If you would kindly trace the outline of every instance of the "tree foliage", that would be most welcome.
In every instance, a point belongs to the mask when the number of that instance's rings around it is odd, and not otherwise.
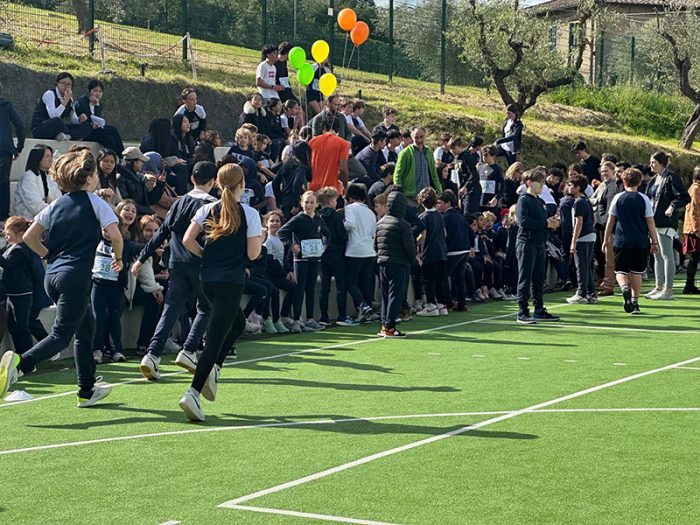
[[[516,104],[522,113],[534,105],[540,95],[558,87],[573,83],[579,74],[585,50],[592,47],[593,37],[589,29],[602,13],[596,0],[579,0],[576,12],[575,42],[568,56],[560,52],[552,42],[551,33],[554,22],[544,13],[521,8],[518,0],[462,0],[450,30],[450,38],[459,46],[463,59],[481,68],[491,80],[505,104]]]

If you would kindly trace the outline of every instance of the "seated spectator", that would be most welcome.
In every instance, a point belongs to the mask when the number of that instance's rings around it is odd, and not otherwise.
[[[202,140],[200,142],[204,143],[209,144],[214,148],[221,147],[223,146],[223,140],[220,132],[215,130],[209,130],[204,132]]]
[[[36,294],[36,287],[37,281],[43,281],[44,272],[42,263],[38,256],[24,243],[22,237],[29,227],[29,221],[23,217],[11,216],[4,224],[4,236],[7,243],[0,257],[0,268],[2,268],[2,281],[7,297],[7,303],[8,327],[15,351],[21,355],[33,346],[33,336],[39,342],[46,337],[47,333],[38,318],[41,309],[51,304],[45,293]]]
[[[398,156],[399,150],[397,149],[401,142],[401,135],[399,131],[392,129],[386,134],[387,140],[387,144],[382,153],[382,159],[378,159],[379,164],[392,163],[396,163]]]
[[[350,143],[352,135],[347,128],[345,117],[338,111],[340,101],[340,97],[336,94],[332,94],[325,100],[325,106],[309,123],[314,137],[324,134],[323,122],[330,119],[335,121],[334,129],[336,128],[337,135]]]
[[[320,78],[326,73],[332,73],[333,69],[327,59],[322,64],[314,63],[312,66],[314,70],[314,76],[312,82],[306,86],[306,99],[309,106],[313,115],[319,114],[322,110],[322,103],[323,97],[319,86]]]
[[[11,102],[5,99],[0,96],[0,221],[4,221],[10,215],[10,180],[12,163],[19,155],[24,147],[25,137],[25,128],[22,120]],[[17,137],[17,144],[16,146],[13,138],[12,127],[14,127]],[[2,86],[0,83],[0,91]]]
[[[194,144],[204,140],[207,129],[207,117],[206,112],[202,106],[197,103],[197,92],[194,88],[188,87],[183,90],[180,96],[181,105],[173,116],[180,115],[184,115],[188,120],[190,124],[190,129],[189,134]]]
[[[254,149],[254,160],[256,164],[258,172],[265,176],[266,180],[262,183],[264,183],[275,178],[275,173],[271,171],[272,161],[268,153],[268,150],[271,144],[270,138],[262,134],[256,134],[253,147]]]
[[[210,162],[215,164],[215,159],[214,148],[210,143],[202,142],[195,147],[192,160],[192,168],[197,162],[204,161]]]
[[[239,163],[245,156],[251,159],[254,159],[254,151],[252,146],[253,136],[249,130],[241,127],[236,131],[235,138],[235,142],[229,150],[228,154],[234,156]]]
[[[119,132],[115,126],[106,124],[101,101],[104,91],[104,86],[99,80],[93,79],[89,81],[87,88],[88,92],[77,100],[75,106],[75,111],[80,120],[84,114],[92,128],[91,132],[83,139],[89,141],[98,142],[106,148],[119,153],[125,149]]]
[[[32,135],[38,139],[53,139],[61,141],[68,140],[82,140],[92,132],[92,126],[85,115],[78,116],[75,110],[75,104],[72,98],[73,77],[70,73],[62,72],[57,75],[55,88],[46,91],[37,102],[33,114],[31,123]]]
[[[287,136],[283,128],[281,120],[281,116],[283,112],[283,107],[280,99],[271,99],[267,106],[267,135],[271,141],[271,145],[270,156],[273,162],[279,161],[281,150],[286,142]]]
[[[451,168],[451,164],[438,163],[436,166],[436,170],[438,174],[441,183],[442,191],[448,190],[452,191],[456,196],[459,191],[458,185],[452,180],[452,176],[453,168]]]
[[[116,206],[123,199],[119,191],[117,179],[118,167],[118,159],[117,155],[114,151],[107,149],[102,149],[97,158],[97,172],[99,179],[99,186],[95,193],[112,206]]]
[[[339,110],[345,119],[347,128],[351,135],[351,142],[355,148],[359,151],[370,143],[371,136],[359,117],[356,121],[353,117],[353,115],[355,100],[347,98],[349,99],[341,99]],[[364,101],[357,101],[362,103],[364,106]],[[354,125],[357,121],[358,126]],[[357,127],[361,124],[362,127]]]
[[[301,141],[294,142],[292,156],[284,162],[272,182],[277,205],[282,212],[286,221],[299,212],[301,195],[304,193],[304,185],[311,180],[311,169],[310,164],[311,154],[311,150],[307,142]]]
[[[267,112],[263,106],[263,97],[258,93],[253,93],[244,105],[243,110],[239,117],[239,128],[246,123],[252,124],[256,126],[258,132],[263,133],[267,133]]]
[[[363,148],[355,157],[362,165],[365,169],[367,174],[365,178],[357,181],[363,183],[369,188],[381,178],[377,164],[377,159],[386,145],[386,134],[380,131],[372,135],[370,144]]]
[[[173,186],[179,195],[185,194],[188,190],[188,179],[187,160],[179,157],[178,152],[179,148],[177,139],[171,132],[171,122],[166,118],[160,117],[154,119],[150,125],[148,134],[142,140],[139,148],[142,153],[153,151],[158,153],[166,163],[167,180],[170,185]]]
[[[284,131],[288,136],[293,130],[297,131],[301,129],[303,122],[303,114],[299,103],[295,100],[286,100],[283,105],[283,111],[280,117],[281,124]]]
[[[157,218],[164,218],[174,203],[179,197],[176,191],[167,182],[166,165],[161,156],[156,152],[148,152],[143,154],[149,159],[143,163],[142,171],[143,175],[149,180],[155,177],[156,181],[156,185],[153,191],[154,197],[160,194],[159,200],[151,205]]]
[[[392,184],[395,166],[395,163],[387,163],[381,167],[380,172],[381,178],[371,186],[368,192],[368,199],[370,203],[370,206],[374,208],[375,198],[385,192],[390,184]]]
[[[49,174],[53,161],[53,149],[45,145],[35,145],[29,153],[26,165],[26,170],[19,182],[15,192],[14,203],[15,213],[27,219],[32,219],[53,201],[61,197],[61,192],[57,184]]]
[[[450,149],[449,144],[453,136],[449,133],[442,133],[440,137],[439,145],[433,152],[434,159],[436,163],[446,164],[450,164],[454,162],[455,158]]]
[[[381,131],[386,134],[391,130],[399,131],[399,127],[395,123],[396,118],[399,113],[394,109],[389,107],[385,107],[382,112],[383,117],[383,121],[376,126],[372,131],[373,133],[376,131]],[[409,135],[410,138],[410,132]]]
[[[183,114],[175,114],[171,121],[171,132],[177,143],[177,157],[186,161],[188,165],[193,163],[191,162],[193,155],[195,146],[195,142],[190,133],[190,123],[187,117]]]
[[[162,187],[157,186],[157,178],[153,175],[142,175],[144,163],[151,160],[136,147],[130,147],[123,151],[122,165],[117,174],[117,186],[122,199],[129,199],[134,202],[138,215],[153,215],[154,211],[151,206],[159,201],[163,191]]]

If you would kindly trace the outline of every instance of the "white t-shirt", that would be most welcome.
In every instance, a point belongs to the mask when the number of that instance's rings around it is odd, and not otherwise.
[[[363,203],[353,203],[345,206],[344,217],[344,224],[345,228],[348,233],[348,239],[345,254],[348,257],[366,258],[375,256],[374,241],[376,230],[376,215]]]
[[[275,66],[270,64],[265,60],[258,65],[256,72],[256,80],[261,79],[265,84],[274,86],[276,82],[276,70]],[[279,98],[278,92],[273,89],[265,89],[257,86],[257,90],[264,99]]]
[[[508,120],[504,128],[504,133],[505,137],[509,137],[514,124],[512,120]],[[505,142],[501,144],[502,149],[510,153],[512,153],[514,149],[514,143],[511,141]]]
[[[267,250],[268,254],[272,256],[278,262],[283,265],[284,257],[284,251],[285,253],[284,245],[280,239],[276,236],[268,235],[268,236],[264,244]]]
[[[282,128],[289,128],[288,116],[283,112],[280,115],[280,123]]]
[[[245,204],[241,204],[245,214],[247,226],[246,234],[247,238],[262,236],[262,226],[259,213],[254,209]],[[209,218],[211,211],[220,201],[215,201],[217,202],[207,204],[198,210],[192,221],[203,227],[207,219]]]
[[[266,198],[270,198],[275,197],[272,182],[272,180],[265,185],[264,191],[264,195]]]

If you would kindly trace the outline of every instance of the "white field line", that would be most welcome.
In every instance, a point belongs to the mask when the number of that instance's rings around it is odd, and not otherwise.
[[[114,442],[192,434],[233,431],[267,428],[281,428],[311,426],[360,422],[382,421],[416,419],[432,419],[477,416],[492,416],[509,414],[514,411],[481,411],[465,412],[375,416],[353,418],[331,419],[269,423],[262,423],[254,425],[236,425],[187,429],[183,430],[110,437],[90,440],[61,443],[16,449],[0,450],[0,455],[7,455],[47,450]],[[700,412],[700,407],[679,407],[667,408],[588,408],[566,409],[551,409],[533,410],[532,413],[566,413],[629,412]]]
[[[320,514],[300,512],[295,511],[278,509],[247,506],[242,506],[234,505],[226,508],[262,513],[313,519],[317,520],[344,523],[366,525],[399,525],[392,523],[358,519]]]
[[[598,325],[593,325],[587,324],[581,325],[570,323],[555,322],[553,323],[539,323],[535,325],[518,325],[518,327],[525,328],[540,327],[545,326],[575,328],[582,330],[597,330],[640,332],[663,334],[700,334],[700,330],[683,330],[663,329],[641,328],[625,327]],[[503,325],[503,322],[485,322],[486,324]]]
[[[700,371],[700,367],[690,367],[684,366],[686,367],[678,367],[678,369],[689,370],[691,370]]]
[[[385,339],[378,338],[372,334],[362,339],[320,347],[284,353],[244,360],[240,360],[225,363],[223,367],[235,366],[269,360],[309,353],[317,352],[380,341],[385,341]],[[477,323],[485,323],[492,320],[513,317],[514,313],[506,314],[477,319],[430,328],[409,333],[412,335],[419,335],[436,331]],[[25,404],[43,400],[72,395],[76,394],[76,389],[71,391],[40,396],[35,397],[30,400],[15,402],[6,402],[0,404],[0,408],[9,406]],[[142,377],[132,379],[108,384],[113,387],[150,381]],[[161,374],[161,378],[180,375],[188,373],[185,370]],[[568,304],[552,306],[554,308],[565,306],[569,306]]]
[[[488,419],[477,424],[471,425],[442,434],[410,443],[405,445],[377,453],[328,469],[294,480],[262,490],[222,503],[219,507],[226,508],[233,505],[237,505],[313,481],[392,455],[445,439],[453,436],[462,434],[507,420],[531,412],[606,389],[641,378],[678,367],[688,365],[700,361],[700,356],[625,377],[550,400]]]
[[[164,522],[159,525],[179,525],[182,523],[181,521],[171,520],[170,521]]]

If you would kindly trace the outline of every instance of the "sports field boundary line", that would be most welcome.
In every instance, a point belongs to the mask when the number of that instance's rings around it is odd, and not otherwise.
[[[597,330],[620,331],[641,332],[661,334],[700,334],[700,329],[696,330],[655,329],[651,328],[639,328],[620,326],[616,326],[596,325],[555,322],[553,323],[538,323],[535,325],[517,325],[523,328],[552,327],[556,327],[573,328],[581,330]],[[507,323],[496,321],[483,321],[486,325],[507,326]]]
[[[679,368],[677,369],[688,370],[700,371],[700,367],[690,367],[685,366],[681,367],[677,367]]]
[[[371,334],[362,339],[318,347],[249,359],[223,363],[225,367],[233,367],[258,362],[311,353],[374,342],[387,341]],[[515,312],[505,314],[476,319],[410,332],[409,336],[421,335],[432,332],[471,324],[484,323],[494,320],[515,316]],[[0,403],[0,408],[23,405],[39,401],[77,394],[77,389],[70,391],[39,396],[30,400]],[[151,381],[143,377],[138,377],[115,383],[106,383],[112,387],[122,386],[135,383]],[[187,374],[186,370],[170,372],[161,374],[161,378],[172,377]],[[566,304],[558,304],[549,309],[572,305]]]
[[[400,525],[395,523],[383,522],[368,520],[343,517],[330,515],[311,513],[280,509],[258,507],[252,506],[235,505],[227,508],[237,510],[251,511],[253,512],[303,518],[325,521],[364,525]]]
[[[0,450],[0,455],[7,455],[96,444],[162,437],[168,437],[200,433],[205,433],[272,428],[287,428],[363,422],[421,419],[434,419],[479,416],[489,416],[509,414],[512,410],[500,411],[477,411],[446,413],[433,413],[359,417],[355,418],[321,419],[316,420],[262,423],[254,425],[232,425],[150,433],[108,437],[89,440],[59,443],[16,449]],[[532,410],[533,414],[540,413],[544,414],[559,413],[613,413],[636,412],[700,412],[700,407],[632,407],[630,408],[581,408]]]
[[[227,508],[305,484],[389,456],[413,449],[501,422],[557,404],[574,399],[638,379],[652,375],[678,367],[688,365],[700,361],[700,356],[635,374],[562,396],[501,415],[484,421],[445,433],[420,440],[380,452],[294,480],[248,494],[220,504],[219,508]]]

